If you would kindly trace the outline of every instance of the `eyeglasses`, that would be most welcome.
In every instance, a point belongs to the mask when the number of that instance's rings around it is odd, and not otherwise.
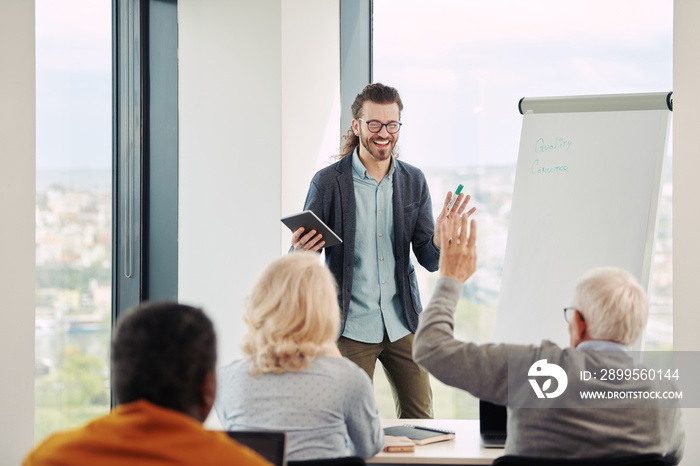
[[[582,321],[584,321],[585,320],[580,310],[574,307],[565,307],[564,309],[563,307],[565,321],[567,322],[567,323],[572,321],[573,320],[573,316],[575,312],[578,312]]]
[[[368,121],[358,118],[359,121],[364,121],[367,125],[370,132],[375,133],[379,133],[383,127],[386,127],[388,133],[393,134],[398,133],[402,124],[403,123],[394,121],[384,124],[376,120]]]

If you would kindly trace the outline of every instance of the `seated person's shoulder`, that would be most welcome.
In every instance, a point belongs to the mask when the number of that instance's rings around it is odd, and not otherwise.
[[[79,446],[82,442],[84,426],[77,429],[51,434],[31,451],[26,457],[22,466],[31,466],[49,464],[53,464],[57,459],[64,458],[74,458],[75,464],[83,464],[78,462],[80,456],[75,454],[80,452]]]
[[[316,358],[314,362],[320,366],[330,370],[345,372],[353,372],[356,370],[362,370],[353,362],[345,357],[339,357],[328,355],[323,355]]]
[[[168,435],[161,431],[139,441],[127,442],[129,435],[122,429],[111,433],[113,425],[108,414],[82,427],[74,430],[52,434],[29,454],[24,461],[23,466],[37,466],[61,464],[62,459],[75,466],[85,466],[98,464],[104,466],[128,464],[138,466],[144,466],[169,463],[177,459],[178,464],[197,466],[232,465],[269,466],[268,462],[255,452],[231,439],[223,432],[205,430],[199,425],[184,427],[175,425]]]
[[[536,359],[550,357],[554,357],[558,358],[568,351],[573,350],[569,348],[563,349],[553,342],[548,340],[542,340],[539,345],[514,344],[500,343],[490,343],[473,346],[494,355],[512,357],[519,356],[526,359]]]
[[[219,377],[224,376],[231,375],[235,375],[237,376],[241,374],[247,373],[250,371],[251,365],[250,361],[245,359],[239,359],[231,362],[216,369]]]

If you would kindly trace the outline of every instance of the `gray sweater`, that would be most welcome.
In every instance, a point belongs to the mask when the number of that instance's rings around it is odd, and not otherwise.
[[[495,403],[508,406],[508,436],[504,453],[528,456],[565,458],[619,456],[648,453],[661,453],[667,464],[678,464],[683,453],[684,435],[680,420],[680,409],[664,407],[650,403],[641,406],[638,400],[610,400],[608,407],[549,407],[565,404],[566,397],[538,400],[532,386],[527,381],[529,368],[541,359],[564,367],[572,383],[567,392],[571,397],[579,392],[572,387],[581,371],[595,372],[601,368],[625,367],[625,355],[588,350],[563,349],[546,340],[539,346],[493,344],[479,345],[454,339],[454,313],[462,288],[458,281],[449,277],[441,277],[427,309],[421,315],[414,342],[413,354],[416,361],[442,382],[467,391],[476,397]],[[631,387],[625,384],[625,389],[640,390],[657,390],[660,385],[648,386],[648,381],[636,381]],[[591,380],[586,382],[589,389],[610,388],[609,382]],[[673,384],[667,383],[667,389],[674,389]],[[543,384],[543,391],[553,392]],[[523,406],[541,406],[536,408]]]

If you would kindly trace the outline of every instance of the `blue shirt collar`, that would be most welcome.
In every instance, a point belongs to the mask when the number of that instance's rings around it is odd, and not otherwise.
[[[359,146],[353,151],[352,158],[352,166],[354,174],[361,179],[369,178],[368,172],[359,157]],[[393,155],[392,155],[390,163],[390,167],[388,172],[385,177],[391,178],[395,170],[395,161]]]
[[[619,343],[610,341],[600,340],[589,340],[580,343],[576,348],[578,350],[592,350],[601,352],[629,354],[629,349],[625,346]]]

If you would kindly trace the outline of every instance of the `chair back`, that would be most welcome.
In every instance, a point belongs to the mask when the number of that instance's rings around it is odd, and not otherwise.
[[[566,459],[529,457],[513,455],[507,455],[494,459],[493,466],[664,466],[663,457],[659,454],[641,454],[631,456],[600,458],[572,458]]]

